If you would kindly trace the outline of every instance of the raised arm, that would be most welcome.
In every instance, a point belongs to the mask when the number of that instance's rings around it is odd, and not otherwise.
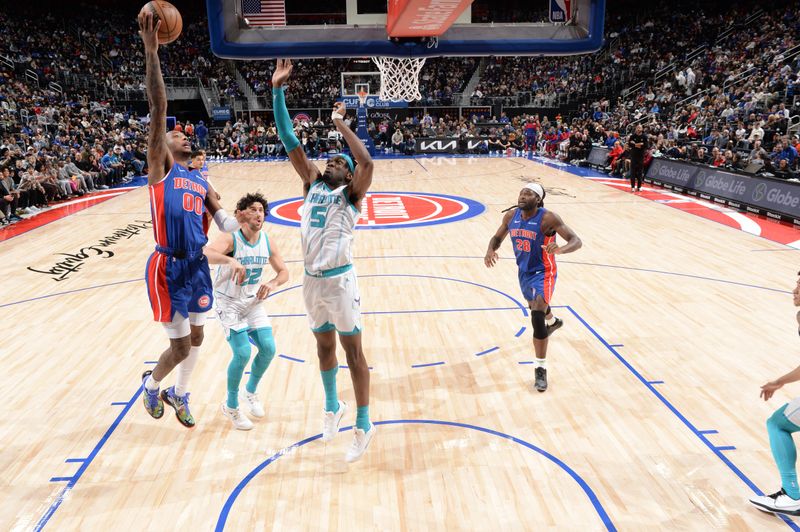
[[[350,199],[353,204],[357,204],[366,194],[372,182],[373,170],[373,162],[369,153],[361,140],[344,122],[346,108],[344,102],[337,102],[334,106],[332,117],[336,128],[342,135],[350,150],[357,162],[352,181],[349,186],[350,192]]]
[[[148,177],[148,183],[152,185],[162,180],[173,165],[173,160],[166,143],[166,122],[167,98],[158,55],[158,31],[161,24],[160,20],[156,21],[153,12],[149,10],[144,10],[139,13],[138,20],[140,31],[145,50],[146,77],[145,81],[150,113],[150,119],[148,139],[148,151],[147,155],[149,172]]]
[[[543,218],[542,228],[546,235],[550,235],[554,232],[567,241],[564,246],[560,246],[554,241],[543,247],[547,253],[554,254],[563,254],[575,251],[582,247],[582,242],[575,232],[563,222],[559,215],[551,211],[547,211]]]
[[[515,211],[511,210],[504,215],[502,222],[495,234],[491,237],[486,254],[484,258],[484,262],[487,267],[493,267],[498,259],[497,251],[508,233],[508,225]]]
[[[272,79],[273,89],[273,109],[275,121],[279,137],[295,170],[301,177],[304,187],[304,196],[306,195],[312,183],[321,176],[319,169],[308,159],[297,138],[294,134],[291,121],[285,101],[284,86],[290,75],[293,67],[289,59],[278,59]]]

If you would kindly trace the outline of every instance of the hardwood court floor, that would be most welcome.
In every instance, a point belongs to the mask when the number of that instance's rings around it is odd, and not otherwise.
[[[138,189],[0,244],[3,290],[0,307],[3,402],[0,408],[0,529],[105,530],[135,527],[140,529],[233,530],[657,530],[783,530],[788,524],[752,509],[746,501],[756,487],[769,493],[779,488],[764,424],[770,413],[800,390],[789,385],[768,403],[758,400],[759,385],[798,365],[797,333],[790,293],[799,268],[795,250],[537,163],[505,159],[431,159],[378,161],[372,190],[460,195],[485,204],[485,213],[459,222],[406,229],[358,231],[354,251],[363,301],[365,351],[373,370],[371,416],[381,424],[365,458],[349,467],[342,459],[353,435],[348,430],[326,445],[318,441],[323,398],[313,342],[303,315],[300,238],[297,228],[269,224],[268,232],[290,264],[289,288],[267,300],[279,352],[259,387],[268,415],[249,432],[235,431],[220,413],[229,351],[218,323],[211,320],[191,388],[191,404],[199,425],[187,431],[169,413],[156,422],[140,406],[139,376],[166,346],[165,334],[151,319],[143,280],[144,264],[153,246],[146,189]],[[566,325],[552,337],[548,361],[550,389],[542,395],[532,390],[531,322],[521,309],[512,249],[506,240],[498,267],[486,270],[481,259],[505,207],[513,204],[524,181],[538,178],[548,190],[547,203],[583,238],[584,249],[560,258],[554,304]],[[287,163],[212,164],[211,175],[229,212],[242,194],[259,189],[273,201],[301,195],[300,181]],[[339,394],[354,407],[350,378],[345,368],[339,372]],[[354,409],[343,422],[354,423]]]

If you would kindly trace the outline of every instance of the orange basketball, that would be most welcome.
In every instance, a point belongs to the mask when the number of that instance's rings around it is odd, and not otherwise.
[[[176,7],[170,3],[164,0],[152,0],[145,5],[141,10],[148,10],[152,12],[158,20],[161,20],[161,26],[158,33],[159,44],[164,44],[171,43],[179,37],[182,30],[182,17]]]

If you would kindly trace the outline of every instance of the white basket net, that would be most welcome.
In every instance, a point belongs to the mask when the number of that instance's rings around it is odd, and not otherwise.
[[[420,72],[425,62],[425,58],[404,58],[382,57],[372,57],[380,72],[381,83],[380,90],[380,99],[384,100],[409,102],[422,99],[419,89],[419,80]]]

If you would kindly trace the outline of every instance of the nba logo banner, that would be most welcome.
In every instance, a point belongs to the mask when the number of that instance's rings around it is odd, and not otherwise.
[[[555,23],[564,23],[570,21],[572,16],[571,9],[571,0],[550,0],[549,21]]]

